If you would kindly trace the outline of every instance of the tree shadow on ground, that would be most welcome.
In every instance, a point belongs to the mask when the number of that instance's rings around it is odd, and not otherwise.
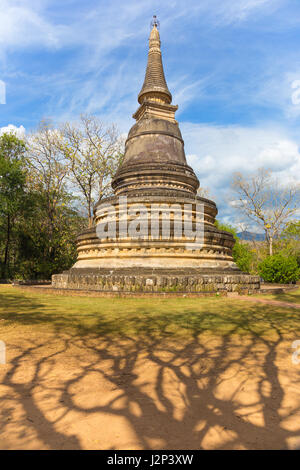
[[[287,449],[291,439],[299,438],[300,426],[286,426],[284,422],[300,413],[299,381],[297,370],[290,376],[288,385],[282,379],[283,370],[279,370],[277,362],[285,331],[290,332],[289,312],[285,318],[278,310],[278,318],[265,318],[266,307],[258,308],[252,305],[247,308],[254,322],[244,319],[242,307],[236,307],[236,312],[228,311],[228,328],[215,336],[207,326],[212,313],[209,309],[202,314],[189,310],[172,317],[172,313],[163,317],[152,316],[141,308],[137,315],[131,317],[121,333],[119,325],[110,325],[100,317],[91,330],[76,324],[72,333],[63,329],[63,319],[57,318],[55,338],[28,340],[29,345],[19,346],[2,380],[6,390],[2,400],[2,435],[9,435],[14,409],[19,405],[22,410],[14,424],[14,435],[17,442],[30,442],[31,432],[42,447],[54,449],[80,449],[88,446],[81,432],[81,424],[96,416],[101,427],[103,417],[123,419],[134,438],[131,448],[195,449],[204,448],[230,449],[237,448],[260,449]],[[298,390],[298,396],[288,405],[284,404],[288,387]],[[110,429],[96,428],[93,431],[101,441]],[[186,330],[187,335],[177,336],[171,332],[175,321],[177,329]],[[64,375],[56,372],[62,362],[67,372],[69,360],[71,372]],[[120,448],[113,438],[106,448]],[[224,309],[233,309],[230,305],[222,304],[222,316],[224,320]],[[218,330],[218,318],[213,318],[213,325]],[[26,366],[30,366],[30,375],[25,373]],[[50,412],[46,401],[53,403]],[[263,332],[273,332],[270,337]]]

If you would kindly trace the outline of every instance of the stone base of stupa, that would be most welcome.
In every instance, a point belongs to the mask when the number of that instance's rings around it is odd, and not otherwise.
[[[174,236],[174,224],[176,218],[172,219],[170,227],[171,238],[165,239],[161,237],[153,238],[150,233],[141,239],[133,239],[129,237],[112,239],[100,239],[96,228],[103,218],[115,221],[117,227],[125,210],[116,196],[99,202],[95,210],[95,226],[86,230],[78,236],[77,243],[78,258],[73,267],[68,271],[52,276],[52,287],[62,289],[71,289],[124,292],[216,292],[220,291],[250,293],[258,291],[260,287],[260,280],[258,276],[254,276],[241,272],[233,261],[232,254],[234,239],[232,234],[218,229],[214,224],[217,209],[214,202],[200,197],[190,199],[186,197],[164,193],[159,196],[144,191],[143,195],[127,197],[127,213],[134,203],[143,203],[149,211],[152,203],[171,205],[175,202],[183,208],[185,203],[191,203],[188,214],[194,220],[196,216],[196,202],[201,203],[201,214],[203,221],[203,239],[201,245],[190,245],[183,235],[179,238]],[[101,207],[106,207],[109,201],[109,208],[104,213]],[[132,219],[128,217],[129,225]]]
[[[61,274],[52,275],[52,287],[62,289],[75,289],[100,291],[129,292],[149,293],[150,292],[182,292],[186,293],[203,292],[223,292],[254,293],[258,291],[260,287],[260,281],[259,277],[243,273],[237,269],[219,270],[199,269],[195,268],[183,269],[169,269],[123,268],[109,269],[83,268],[79,269],[73,268]]]

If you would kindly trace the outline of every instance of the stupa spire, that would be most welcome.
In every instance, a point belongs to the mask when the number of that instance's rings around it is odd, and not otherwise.
[[[138,101],[141,105],[146,100],[156,101],[162,103],[170,104],[172,100],[172,96],[168,88],[165,77],[163,68],[161,51],[160,47],[161,43],[158,28],[159,24],[155,15],[151,24],[153,26],[149,38],[149,45],[148,60],[144,82],[141,90],[138,96]]]

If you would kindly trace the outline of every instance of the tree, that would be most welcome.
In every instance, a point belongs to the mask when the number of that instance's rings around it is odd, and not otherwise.
[[[60,130],[63,137],[60,148],[69,164],[72,177],[72,182],[76,187],[83,197],[88,214],[89,222],[89,226],[92,226],[93,216],[93,208],[96,202],[111,192],[110,182],[118,167],[123,157],[123,144],[121,139],[115,126],[108,126],[103,124],[100,120],[93,116],[81,115],[79,123],[75,124],[65,123]]]
[[[19,139],[13,134],[0,136],[0,272],[0,277],[28,279],[49,279],[52,274],[71,268],[76,259],[76,238],[86,225],[87,221],[82,212],[82,195],[84,196],[91,224],[93,203],[110,192],[110,181],[122,157],[122,143],[114,127],[101,124],[96,118],[81,116],[80,125],[74,126],[67,124],[60,129],[55,128],[49,121],[43,121],[36,131],[23,140]]]
[[[294,257],[297,261],[300,268],[300,220],[292,220],[291,222],[287,223],[284,229],[281,233],[279,237],[274,244],[274,251],[277,253],[281,253],[285,256],[290,256]]]
[[[5,134],[0,137],[0,212],[2,229],[1,232],[4,243],[4,255],[2,271],[2,276],[9,276],[10,260],[10,248],[12,240],[12,231],[15,223],[25,203],[25,189],[26,175],[24,155],[26,148],[25,142],[13,134]]]
[[[211,198],[211,197],[210,193],[208,189],[201,186],[201,187],[198,188],[197,192],[197,196],[207,199]]]
[[[71,267],[76,260],[76,238],[78,234],[86,225],[86,219],[82,218],[75,209],[68,204],[61,205],[57,208],[56,215],[57,223],[54,228],[51,238],[49,238],[48,231],[48,223],[45,211],[45,205],[43,199],[39,193],[35,193],[33,209],[28,215],[24,224],[20,227],[19,234],[18,252],[16,276],[23,279],[50,279],[53,273],[59,273]]]
[[[238,197],[238,201],[234,201],[234,205],[242,214],[248,218],[258,226],[264,230],[265,236],[269,249],[269,255],[273,255],[273,245],[274,239],[279,236],[285,225],[297,211],[299,207],[300,195],[300,184],[288,183],[284,185],[279,184],[272,176],[271,172],[264,169],[260,169],[251,176],[245,176],[240,173],[236,173],[233,178],[232,187]]]
[[[37,131],[30,135],[28,139],[28,145],[27,160],[29,169],[28,174],[28,184],[31,190],[35,195],[36,213],[39,224],[39,229],[42,234],[46,234],[47,239],[44,248],[43,257],[49,260],[54,260],[56,256],[56,252],[58,248],[57,239],[57,234],[60,230],[64,222],[64,207],[70,205],[74,198],[69,192],[67,185],[67,177],[70,170],[64,154],[61,149],[61,134],[48,122],[42,122]]]
[[[291,240],[300,241],[300,220],[293,220],[289,222],[284,229],[281,235],[283,239]]]
[[[214,222],[218,229],[223,230],[229,232],[234,236],[235,242],[232,253],[234,261],[241,271],[249,273],[251,271],[251,267],[253,260],[253,253],[248,243],[242,242],[237,235],[236,229],[230,225],[221,223],[217,220]]]
[[[66,188],[67,176],[69,172],[69,168],[64,154],[60,148],[61,134],[48,122],[42,121],[37,131],[29,137],[27,142],[28,146],[27,159],[30,170],[28,179],[29,183],[33,189],[44,194],[45,198],[47,213],[51,226],[55,224],[54,219],[57,206],[61,204],[67,192]]]

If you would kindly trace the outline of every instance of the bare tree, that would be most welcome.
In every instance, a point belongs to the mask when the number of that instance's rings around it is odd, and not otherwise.
[[[200,186],[197,191],[197,196],[208,199],[211,197],[210,193],[208,189],[201,186]]]
[[[62,126],[61,131],[63,138],[61,142],[60,147],[66,159],[69,163],[72,181],[83,197],[88,214],[89,222],[89,226],[92,226],[93,216],[93,207],[96,201],[107,195],[111,192],[110,182],[118,167],[123,156],[123,143],[117,130],[114,125],[108,126],[104,124],[94,116],[86,115],[81,115],[79,122],[74,124],[66,123]]]
[[[282,185],[274,179],[270,171],[261,168],[257,172],[250,176],[245,176],[240,173],[235,173],[233,178],[232,187],[234,191],[238,196],[238,200],[232,205],[253,222],[264,230],[266,240],[269,247],[269,254],[273,255],[273,241],[279,235],[287,223],[299,208],[300,196],[300,184],[289,183]]]
[[[53,128],[52,124],[48,121],[42,121],[38,129],[27,138],[27,160],[30,170],[28,173],[28,181],[29,185],[33,190],[38,191],[42,194],[45,200],[46,211],[48,220],[49,232],[50,238],[58,224],[57,216],[60,204],[64,204],[67,192],[66,190],[67,178],[69,171],[68,165],[64,154],[59,148],[59,144],[62,138],[60,132]]]

